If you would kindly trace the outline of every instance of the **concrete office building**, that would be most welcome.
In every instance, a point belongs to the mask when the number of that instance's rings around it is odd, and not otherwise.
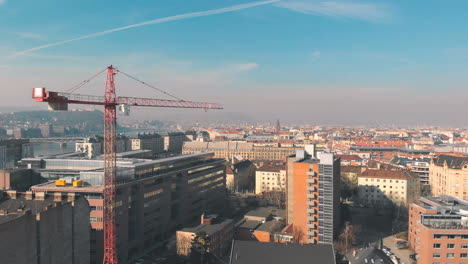
[[[439,263],[468,263],[468,201],[452,196],[443,195],[439,197],[421,197],[418,203],[414,203],[410,205],[409,216],[408,242],[410,247],[417,255],[418,263],[426,263],[430,264]]]
[[[213,153],[198,153],[154,160],[138,159],[117,159],[117,205],[116,210],[118,239],[117,243],[119,260],[125,262],[141,256],[147,250],[168,238],[176,231],[184,227],[199,223],[200,215],[205,212],[216,212],[224,210],[227,196],[225,184],[225,160],[213,158]],[[43,170],[72,170],[84,182],[83,186],[75,187],[69,184],[65,186],[57,186],[52,182],[36,185],[31,188],[33,192],[64,193],[80,193],[88,200],[92,210],[89,215],[92,229],[91,244],[91,263],[102,263],[103,237],[103,159],[44,159],[43,164]]]
[[[31,192],[21,193],[12,190],[7,192],[0,192],[0,247],[1,263],[30,264],[42,264],[46,263],[57,264],[62,263],[85,264],[90,263],[90,249],[89,204],[83,197],[72,194],[66,195],[50,195],[38,192],[34,196]]]
[[[331,153],[320,153],[315,154],[315,148],[309,144],[303,151],[298,151],[296,155],[289,156],[287,162],[286,201],[286,214],[287,224],[293,224],[294,232],[298,234],[300,243],[325,244],[332,244],[333,240],[340,228],[340,159],[336,157]]]
[[[266,143],[259,144],[255,143],[232,141],[210,142],[199,142],[195,141],[193,142],[185,142],[184,144],[182,153],[186,154],[202,152],[211,152],[215,153],[215,157],[229,160],[234,156],[241,156],[245,159],[252,160],[285,160],[287,156],[294,154],[298,150],[304,149],[301,147],[290,144],[284,146],[279,143],[272,143],[264,144]]]
[[[444,195],[442,194],[450,195],[467,200],[468,198],[468,156],[439,155],[431,161],[429,169],[429,183],[431,187],[431,191],[432,195],[437,196]]]

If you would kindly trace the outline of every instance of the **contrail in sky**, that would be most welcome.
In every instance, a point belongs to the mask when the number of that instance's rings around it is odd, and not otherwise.
[[[208,16],[212,15],[225,13],[253,7],[272,3],[281,1],[279,0],[270,0],[268,1],[256,2],[252,3],[237,5],[229,7],[219,9],[189,13],[161,18],[148,21],[108,30],[87,35],[67,40],[44,45],[32,48],[12,54],[9,58],[20,56],[25,54],[39,50],[72,42],[80,40],[99,36],[115,32],[137,27],[168,22],[173,21],[187,19],[197,17]]]

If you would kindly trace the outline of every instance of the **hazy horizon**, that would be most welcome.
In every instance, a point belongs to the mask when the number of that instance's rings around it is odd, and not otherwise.
[[[4,37],[0,45],[0,84],[2,91],[0,103],[3,107],[22,107],[45,108],[31,99],[31,88],[44,87],[52,91],[64,91],[111,64],[130,74],[186,100],[222,103],[225,113],[234,113],[252,120],[281,120],[292,123],[359,125],[379,124],[414,125],[468,126],[466,103],[468,92],[464,87],[468,82],[468,37],[464,20],[468,15],[468,3],[463,1],[418,3],[403,1],[338,1],[312,0],[252,1],[199,1],[192,3],[176,0],[166,3],[135,4],[115,2],[111,11],[104,8],[104,4],[85,0],[72,6],[66,3],[49,0],[40,2],[0,1],[0,26],[0,32]],[[164,98],[162,94],[117,75],[117,94],[141,97]],[[180,110],[141,110],[133,108],[134,117],[159,119]],[[104,79],[100,78],[76,93],[102,95],[104,88]],[[185,109],[187,116],[199,116]],[[100,12],[89,11],[89,4]],[[41,14],[41,22],[37,23],[36,14]],[[201,118],[213,116],[200,113]]]

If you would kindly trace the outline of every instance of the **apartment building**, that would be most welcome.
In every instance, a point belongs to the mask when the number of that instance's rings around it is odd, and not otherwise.
[[[138,134],[137,137],[133,138],[130,139],[131,143],[131,150],[151,150],[153,154],[159,154],[164,152],[164,139],[161,135],[154,133],[150,134]]]
[[[233,192],[250,191],[254,190],[255,179],[256,167],[251,161],[247,160],[243,160],[235,162],[226,168],[226,185],[229,191]]]
[[[84,138],[82,142],[75,142],[75,151],[78,152],[84,153],[86,157],[91,159],[103,154],[104,139],[101,135],[89,138]],[[116,138],[116,152],[119,153],[124,152],[130,150],[130,142],[128,137],[119,134]]]
[[[184,142],[194,140],[196,137],[196,133],[192,131],[191,131],[184,132],[171,132],[164,136],[164,149],[166,152],[178,154],[182,153]],[[207,152],[209,151],[204,151]]]
[[[209,247],[209,252],[217,257],[224,256],[230,248],[232,242],[234,231],[234,224],[232,219],[224,219],[216,215],[206,215],[202,214],[200,225],[193,227],[185,228],[176,232],[176,249],[178,255],[189,256],[191,252],[191,244],[196,235],[202,233],[206,234],[210,242]]]
[[[255,181],[255,193],[260,194],[266,192],[276,191],[285,192],[286,188],[286,166],[283,164],[267,164],[258,168],[256,172]]]
[[[358,201],[366,206],[375,207],[390,207],[394,205],[399,205],[406,206],[411,203],[416,201],[420,195],[420,181],[418,175],[408,170],[373,169],[368,169],[358,176]]]
[[[421,197],[418,203],[411,204],[409,208],[409,221],[408,240],[409,246],[417,255],[418,263],[430,264],[453,263],[463,264],[468,262],[468,201],[452,196],[443,195],[439,197]]]
[[[468,199],[468,156],[440,155],[431,161],[429,168],[429,183],[431,187],[432,195],[439,196],[444,194],[454,196],[463,199]]]
[[[304,148],[291,144],[284,145],[279,143],[264,143],[260,144],[247,142],[231,141],[221,141],[219,142],[184,142],[182,153],[187,154],[202,152],[213,152],[216,158],[223,158],[229,160],[233,156],[241,156],[245,159],[252,160],[285,160],[287,156],[294,154],[299,150]]]
[[[216,212],[224,210],[227,194],[225,184],[225,161],[221,159],[214,159],[212,153],[198,153],[154,160],[142,159],[117,159],[117,195],[116,199],[117,231],[119,235],[117,240],[118,256],[120,261],[125,262],[142,255],[148,249],[162,242],[173,234],[176,230],[199,223],[200,215],[204,212]],[[61,193],[75,193],[82,194],[89,202],[91,209],[89,216],[92,230],[91,237],[91,263],[101,263],[103,252],[103,193],[104,163],[102,159],[45,159],[41,161],[42,167],[40,171],[68,171],[73,177],[65,178],[71,183],[64,186],[57,186],[55,182],[49,182],[31,187],[33,192]],[[72,183],[78,179],[84,183],[76,186]]]
[[[102,139],[94,138],[86,138],[81,142],[76,142],[75,145],[75,152],[80,152],[85,153],[85,156],[89,158],[93,158],[103,154],[103,141]]]
[[[325,244],[332,244],[333,240],[340,228],[340,159],[336,157],[331,153],[319,153],[315,154],[314,148],[306,145],[306,150],[299,151],[287,159],[286,202],[286,216],[287,224],[293,224],[295,233],[300,237],[299,241],[302,243]]]

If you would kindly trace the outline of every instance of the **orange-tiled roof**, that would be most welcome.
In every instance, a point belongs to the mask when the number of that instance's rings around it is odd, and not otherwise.
[[[362,160],[362,158],[357,155],[353,155],[339,154],[340,155],[336,155],[336,156],[341,158],[341,160]]]

